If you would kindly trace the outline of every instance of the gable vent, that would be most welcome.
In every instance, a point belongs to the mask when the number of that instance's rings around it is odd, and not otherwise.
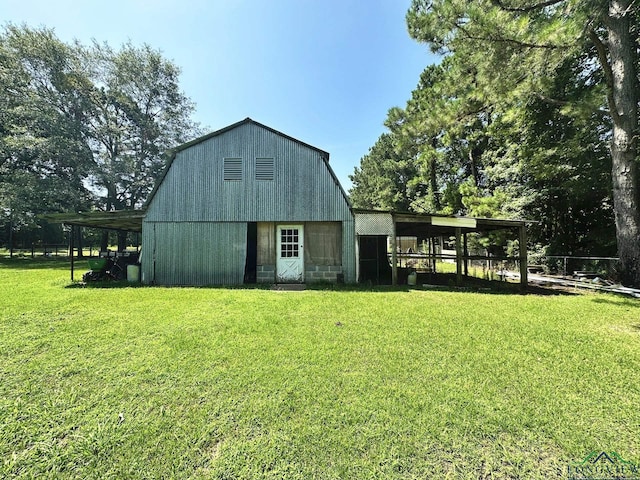
[[[242,180],[242,159],[238,158],[224,158],[224,180]]]
[[[274,158],[256,158],[256,180],[273,180],[274,176]]]

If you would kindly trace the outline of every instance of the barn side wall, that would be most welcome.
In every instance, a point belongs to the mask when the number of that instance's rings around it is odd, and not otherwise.
[[[247,223],[233,222],[145,222],[143,230],[143,239],[142,282],[149,284],[172,285],[231,285],[243,283],[246,254]]]

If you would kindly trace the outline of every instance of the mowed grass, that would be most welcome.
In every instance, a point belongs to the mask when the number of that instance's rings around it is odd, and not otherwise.
[[[640,462],[640,302],[624,298],[594,294],[570,296],[530,296],[421,291],[308,290],[300,293],[256,289],[184,288],[70,288],[67,264],[26,260],[0,261],[0,477],[19,478],[367,479],[388,478],[548,479],[565,477],[567,466],[595,450],[617,451],[624,459]]]

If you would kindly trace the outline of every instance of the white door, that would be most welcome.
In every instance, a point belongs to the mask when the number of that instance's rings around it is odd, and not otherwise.
[[[304,278],[303,225],[279,225],[277,228],[277,282],[303,282]]]

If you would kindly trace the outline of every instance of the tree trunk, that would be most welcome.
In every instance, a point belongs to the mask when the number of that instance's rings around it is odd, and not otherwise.
[[[101,237],[100,247],[100,251],[107,251],[109,247],[109,232],[106,230],[102,230]]]
[[[469,159],[471,172],[475,187],[480,187],[480,177],[478,165],[478,160],[482,152],[480,149],[475,146],[471,146],[468,153],[468,157]]]
[[[126,250],[127,244],[127,232],[118,231],[117,235],[117,239],[118,247],[117,245],[118,252],[122,252]]]
[[[433,194],[434,206],[437,212],[438,212],[442,209],[440,195],[438,187],[437,166],[436,147],[437,149],[437,139],[434,137],[432,140],[432,147],[434,148],[434,152],[430,161],[430,166],[429,170],[430,178],[430,185],[431,193]]]
[[[609,12],[606,24],[607,28],[611,72],[612,94],[609,99],[613,126],[611,146],[613,191],[613,196],[621,280],[626,285],[640,286],[640,220],[636,154],[637,150],[638,116],[637,107],[638,102],[637,75],[635,70],[636,58],[630,19],[632,15],[631,0],[611,0],[609,4]]]
[[[11,213],[10,217],[9,224],[8,249],[9,247],[10,258],[13,258],[13,239],[14,241],[13,234],[13,217]]]
[[[77,234],[76,233],[77,251],[77,256],[78,258],[82,258],[84,257],[83,252],[83,240],[82,227],[78,227],[76,230]]]

